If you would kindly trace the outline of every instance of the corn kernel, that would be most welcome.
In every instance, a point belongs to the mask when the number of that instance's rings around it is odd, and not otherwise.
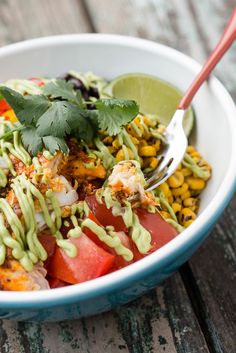
[[[189,169],[184,167],[184,168],[181,169],[181,171],[184,177],[190,176],[192,173],[193,172]]]
[[[179,171],[175,171],[175,173],[168,178],[167,182],[171,188],[179,188],[184,182],[184,178],[183,174]]]
[[[185,198],[183,201],[183,205],[186,207],[191,207],[195,206],[198,202],[198,199],[190,197],[189,198]]]
[[[173,202],[171,206],[172,206],[173,211],[176,213],[180,211],[181,209],[181,205],[179,203],[175,202]]]
[[[187,183],[183,183],[182,186],[174,189],[172,189],[172,192],[174,196],[180,196],[187,192],[189,187]]]
[[[191,145],[188,146],[186,151],[188,151],[186,152],[192,154],[190,153],[195,152],[195,148]]]
[[[146,140],[142,139],[141,141],[140,139],[139,146],[140,148],[144,146],[147,146],[148,144]]]
[[[155,144],[151,145],[155,148],[156,152],[159,151],[159,150],[161,146],[161,141],[160,140],[156,140]]]
[[[172,195],[171,194],[168,198],[169,205],[170,204],[172,204],[174,200]]]
[[[191,195],[189,190],[186,191],[186,192],[181,195],[180,195],[182,200],[186,200],[184,199],[189,198],[191,197]]]
[[[179,216],[179,220],[181,224],[185,226],[188,221],[190,220],[194,220],[196,219],[196,215],[191,209],[187,208],[183,208],[180,212]]]
[[[118,149],[120,146],[120,144],[117,138],[113,140],[115,141],[112,142],[112,146],[116,149]]]
[[[159,187],[161,191],[162,191],[165,196],[166,197],[168,198],[171,194],[171,192],[167,183],[165,182],[163,183],[159,186]]]
[[[139,152],[140,156],[148,157],[152,157],[156,156],[156,149],[152,146],[144,146],[139,148]]]
[[[143,118],[145,124],[149,126],[150,125],[152,125],[152,121],[151,120],[148,116],[144,116],[144,120]]]
[[[184,227],[186,228],[194,222],[194,220],[189,220],[184,223]]]
[[[150,162],[150,166],[153,170],[154,169],[157,167],[158,163],[158,159],[154,157],[151,157]]]
[[[107,147],[111,154],[115,153],[117,149],[112,146],[109,146]]]
[[[164,211],[160,211],[161,214],[163,218],[167,219],[171,218],[170,214],[168,212]]]
[[[121,149],[117,152],[116,157],[117,161],[121,161],[125,159],[124,153],[123,149]],[[134,158],[134,154],[128,147],[127,150],[129,155],[129,159],[133,159]]]
[[[102,141],[104,142],[102,143],[108,144],[112,144],[113,140],[114,139],[110,136],[106,136]]]
[[[139,144],[139,140],[135,137],[134,136],[130,136],[132,141],[135,145],[138,145]]]
[[[205,181],[203,179],[191,177],[187,177],[189,178],[186,178],[186,182],[188,183],[190,189],[195,190],[202,190],[205,186]]]

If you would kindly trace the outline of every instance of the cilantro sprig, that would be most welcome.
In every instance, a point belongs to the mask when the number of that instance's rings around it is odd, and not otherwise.
[[[86,103],[82,99],[80,91],[75,91],[72,84],[61,79],[49,81],[43,88],[42,94],[36,95],[24,96],[13,90],[5,86],[0,86],[0,94],[8,103],[14,111],[19,121],[17,128],[21,131],[22,141],[26,149],[34,156],[45,148],[52,154],[60,150],[66,155],[69,151],[66,141],[67,137],[72,136],[80,140],[87,142],[91,142],[98,132],[98,130],[105,130],[111,136],[119,134],[124,126],[134,119],[139,112],[139,108],[136,102],[131,100],[115,99],[99,99],[94,102],[92,102],[96,109],[89,110]]]

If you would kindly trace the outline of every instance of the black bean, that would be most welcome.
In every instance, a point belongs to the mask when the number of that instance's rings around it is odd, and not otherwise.
[[[95,87],[90,87],[89,90],[89,95],[96,98],[99,98],[99,93],[97,88]]]

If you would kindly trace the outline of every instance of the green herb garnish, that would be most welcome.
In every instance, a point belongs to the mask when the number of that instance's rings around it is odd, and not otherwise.
[[[91,142],[96,135],[99,129],[104,130],[111,136],[115,135],[121,132],[122,128],[135,118],[139,111],[137,103],[131,100],[115,99],[99,99],[94,102],[83,102],[80,91],[75,91],[71,83],[64,80],[59,79],[51,81],[44,86],[41,95],[24,96],[13,90],[5,86],[0,86],[0,94],[3,96],[14,111],[19,121],[18,126],[22,136],[22,141],[24,145],[34,156],[45,148],[52,154],[60,150],[66,155],[69,151],[65,138],[69,136],[72,136],[87,143]],[[93,104],[95,109],[91,110],[87,109],[87,104]]]

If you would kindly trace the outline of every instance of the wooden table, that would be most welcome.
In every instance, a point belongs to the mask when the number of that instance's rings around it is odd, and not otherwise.
[[[128,352],[139,353],[159,352],[172,353],[178,352],[199,353],[236,353],[236,198],[234,198],[224,213],[211,235],[195,255],[174,275],[144,297],[108,313],[77,321],[42,324],[0,321],[0,353],[50,353],[54,352],[61,353],[81,352],[86,353]],[[99,32],[124,34],[148,38],[176,48],[202,62],[216,43],[235,3],[235,0],[93,0],[0,0],[0,45],[34,37],[65,33]],[[236,47],[235,44],[219,65],[216,73],[236,100]]]

